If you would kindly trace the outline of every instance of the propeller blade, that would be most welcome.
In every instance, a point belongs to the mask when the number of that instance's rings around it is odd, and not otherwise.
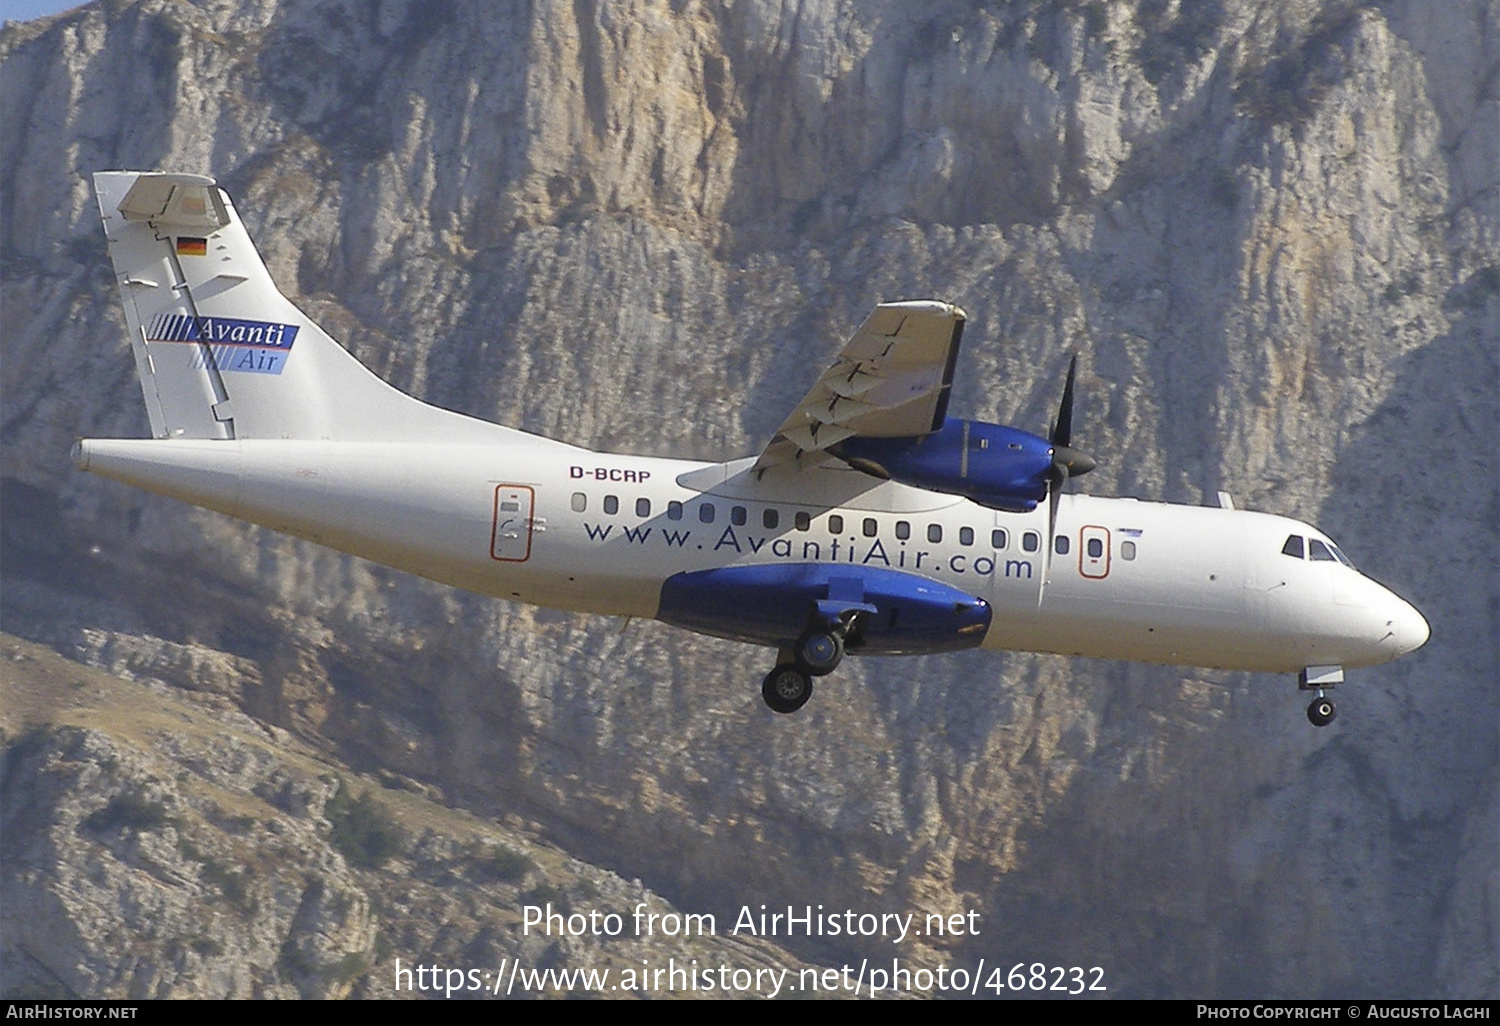
[[[1059,500],[1063,485],[1067,479],[1068,474],[1066,466],[1055,463],[1049,475],[1049,483],[1047,500],[1048,506],[1048,530],[1044,542],[1045,546],[1043,574],[1038,589],[1038,608],[1042,605],[1046,588],[1050,575],[1055,546],[1056,528]]]
[[[1054,472],[1061,471],[1062,477],[1056,482],[1058,488],[1069,477],[1078,477],[1096,468],[1096,462],[1086,454],[1071,447],[1071,435],[1077,361],[1075,353],[1071,360],[1058,413],[1051,430],[1049,438],[1053,446]]]
[[[1075,353],[1071,360],[1057,417],[1053,424],[1049,440],[1056,446],[1069,447],[1071,439],[1071,429],[1075,379],[1076,375],[1077,356]]]
[[[1046,544],[1045,570],[1049,572],[1055,547],[1056,523],[1060,495],[1069,475],[1067,466],[1054,463],[1048,493],[1048,529]]]
[[[1042,601],[1056,545],[1056,525],[1060,496],[1068,479],[1087,473],[1096,467],[1096,462],[1086,454],[1071,447],[1072,421],[1077,363],[1077,354],[1070,361],[1061,402],[1049,436],[1053,449],[1053,462],[1048,475],[1048,527],[1043,579],[1038,593],[1038,603]]]

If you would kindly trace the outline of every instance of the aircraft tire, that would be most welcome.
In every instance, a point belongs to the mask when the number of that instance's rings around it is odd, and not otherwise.
[[[813,689],[813,683],[810,676],[796,664],[785,663],[777,666],[765,676],[762,688],[763,699],[769,708],[778,713],[789,714],[797,711],[810,699]]]
[[[805,632],[798,640],[794,649],[798,666],[811,676],[824,676],[833,672],[842,660],[844,653],[844,644],[842,636],[835,632],[812,628]]]
[[[1313,700],[1307,711],[1308,720],[1315,726],[1320,727],[1326,726],[1336,718],[1336,707],[1332,700],[1326,697],[1320,697]]]

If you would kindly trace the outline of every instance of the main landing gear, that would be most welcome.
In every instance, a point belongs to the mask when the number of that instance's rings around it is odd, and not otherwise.
[[[1325,689],[1330,689],[1344,680],[1342,666],[1309,666],[1299,674],[1299,690],[1314,690],[1318,693],[1307,708],[1307,716],[1310,723],[1318,727],[1325,727],[1335,719],[1337,711],[1333,700],[1325,694]]]
[[[794,663],[779,663],[764,679],[762,690],[763,699],[774,712],[786,714],[793,713],[806,704],[813,691],[813,684],[810,676]]]
[[[841,627],[830,630],[811,628],[803,633],[794,646],[795,662],[812,676],[825,676],[833,672],[842,660],[845,651],[844,640],[845,630]]]
[[[811,625],[797,640],[791,649],[780,649],[777,664],[763,680],[762,698],[774,712],[786,714],[796,712],[810,699],[813,689],[813,677],[827,676],[837,668],[845,653],[845,640],[857,624],[856,615],[846,615],[830,627]]]

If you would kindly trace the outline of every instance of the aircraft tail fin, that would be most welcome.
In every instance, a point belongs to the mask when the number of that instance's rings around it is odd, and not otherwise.
[[[430,406],[395,390],[360,364],[278,290],[226,194],[207,175],[103,171],[93,176],[104,228],[121,295],[152,430],[154,437],[405,440],[416,430],[450,436],[461,424],[483,424]]]

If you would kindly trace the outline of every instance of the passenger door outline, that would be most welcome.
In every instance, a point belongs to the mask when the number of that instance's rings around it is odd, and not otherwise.
[[[509,562],[524,562],[530,558],[533,524],[534,502],[534,488],[524,485],[500,484],[495,487],[490,554],[493,560]]]
[[[1081,527],[1079,538],[1079,564],[1080,574],[1085,578],[1101,580],[1108,576],[1110,569],[1110,534],[1107,528],[1093,525]],[[1089,552],[1089,544],[1090,540],[1100,542],[1100,555],[1092,556]]]

